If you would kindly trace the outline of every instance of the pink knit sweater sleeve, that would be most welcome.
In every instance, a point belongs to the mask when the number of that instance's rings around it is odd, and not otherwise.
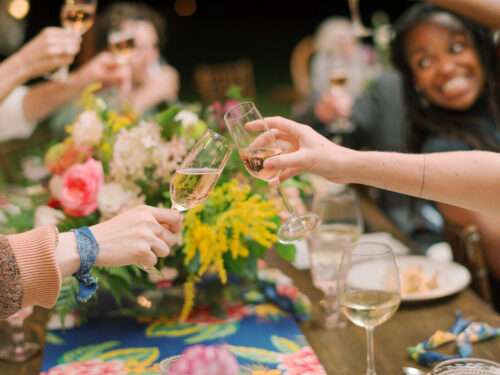
[[[0,276],[0,283],[5,285],[10,284],[10,289],[14,292],[20,289],[21,293],[20,298],[14,296],[8,304],[15,304],[16,309],[22,306],[36,305],[49,308],[55,304],[61,288],[61,274],[55,259],[55,249],[57,245],[58,235],[56,228],[51,226],[44,226],[24,233],[7,236],[3,238],[3,243],[9,245],[1,250],[6,254],[12,254],[16,264],[9,264],[7,273]],[[0,310],[0,316],[4,315],[6,308],[10,314],[14,306],[2,306]],[[4,292],[9,293],[9,289]]]

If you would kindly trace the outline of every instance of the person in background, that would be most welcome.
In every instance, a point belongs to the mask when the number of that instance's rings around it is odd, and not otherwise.
[[[171,247],[178,243],[182,217],[175,211],[147,206],[140,206],[125,212],[109,220],[85,229],[88,232],[58,233],[56,226],[43,226],[24,233],[4,236],[0,236],[0,319],[5,319],[23,307],[36,305],[48,308],[54,306],[61,288],[62,277],[73,275],[86,267],[87,274],[93,264],[103,267],[117,267],[134,264],[144,267],[153,267],[159,257],[168,256]],[[92,249],[85,252],[81,249],[82,233],[86,238],[92,237]],[[92,253],[95,258],[91,260],[88,255]]]
[[[341,117],[348,117],[349,113],[346,109],[351,107],[355,98],[362,93],[369,83],[379,72],[380,68],[373,50],[359,42],[354,33],[349,19],[341,17],[333,17],[324,21],[318,28],[315,38],[315,52],[311,64],[311,96],[304,110],[299,110],[296,116],[299,119],[308,121],[316,129],[328,137],[335,135],[335,131],[332,127],[333,123]],[[342,70],[345,75],[346,80],[342,87],[332,85],[332,79],[338,70]]]
[[[87,86],[95,82],[100,82],[107,86],[120,85],[130,74],[114,60],[110,53],[106,52],[101,54],[85,65],[71,74],[67,80],[63,82],[50,81],[28,86],[23,85],[28,81],[51,73],[59,67],[71,64],[80,47],[80,37],[65,29],[51,27],[45,29],[18,52],[14,54],[0,64],[0,142],[21,138],[28,138],[33,132],[38,124],[54,112],[60,108],[76,99]]]
[[[393,62],[401,74],[407,108],[411,125],[411,150],[415,152],[436,152],[466,150],[500,151],[500,132],[498,128],[500,109],[500,96],[496,52],[492,32],[473,21],[432,5],[426,4],[416,4],[407,11],[395,25],[396,36],[393,42],[392,50]],[[494,283],[500,281],[500,234],[498,230],[499,218],[440,203],[437,207],[448,221],[463,226],[473,224],[478,228],[489,269]]]
[[[112,30],[119,30],[132,36],[134,40],[134,46],[128,62],[132,71],[132,88],[129,96],[125,98],[137,113],[142,114],[162,104],[176,101],[179,89],[179,77],[177,71],[162,59],[161,50],[166,44],[166,27],[165,20],[152,8],[146,4],[119,2],[108,7],[98,18],[95,29],[97,50],[101,51],[108,49],[108,38]]]

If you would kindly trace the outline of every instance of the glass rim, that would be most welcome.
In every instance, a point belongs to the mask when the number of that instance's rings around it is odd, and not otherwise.
[[[255,104],[255,102],[251,101],[244,101],[230,107],[225,113],[224,116],[224,120],[227,122],[231,121],[229,120],[230,112],[239,107],[244,107],[245,105],[249,105],[253,108],[251,108],[239,116],[242,117],[246,115],[252,111],[252,110],[256,110],[261,117],[263,117],[258,110]]]
[[[362,257],[378,257],[383,256],[388,254],[392,254],[394,257],[394,252],[390,246],[384,243],[375,241],[364,241],[360,242],[358,241],[354,243],[352,248],[350,252],[351,255]],[[379,247],[379,248],[383,248],[383,251],[368,254],[360,254],[355,252],[356,248],[359,246],[363,246],[365,245],[375,245]]]

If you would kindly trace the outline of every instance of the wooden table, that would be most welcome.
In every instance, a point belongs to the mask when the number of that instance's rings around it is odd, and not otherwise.
[[[396,375],[401,374],[401,368],[406,365],[418,367],[407,358],[406,347],[413,345],[427,338],[437,329],[446,329],[453,323],[456,309],[460,309],[466,317],[487,322],[493,326],[500,327],[500,316],[468,289],[456,295],[430,303],[403,304],[393,317],[375,330],[375,355],[378,374]],[[345,328],[334,330],[326,330],[316,325],[314,321],[302,324],[302,329],[313,348],[319,357],[329,375],[346,374],[364,374],[366,363],[366,342],[364,330],[349,323]],[[316,307],[323,294],[313,286],[309,272],[300,271],[272,254],[269,258],[270,265],[279,267],[294,280],[299,289],[309,296]],[[388,231],[402,241],[406,241],[404,237],[378,209],[367,201],[363,201],[362,206],[365,217],[371,231]],[[41,366],[41,357],[39,356],[23,365],[14,365],[0,362],[0,375],[25,375],[38,374]],[[473,345],[474,356],[494,360],[500,362],[500,338]],[[36,336],[43,341],[47,313],[40,309],[30,318],[28,327],[35,330]],[[0,336],[0,345],[5,345],[6,339],[4,330]],[[315,308],[313,316],[317,317],[319,313]]]

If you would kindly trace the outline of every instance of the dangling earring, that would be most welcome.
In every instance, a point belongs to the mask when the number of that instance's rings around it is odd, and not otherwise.
[[[421,107],[425,109],[428,109],[430,105],[429,101],[421,88],[415,87],[415,89],[419,98],[419,102]]]

